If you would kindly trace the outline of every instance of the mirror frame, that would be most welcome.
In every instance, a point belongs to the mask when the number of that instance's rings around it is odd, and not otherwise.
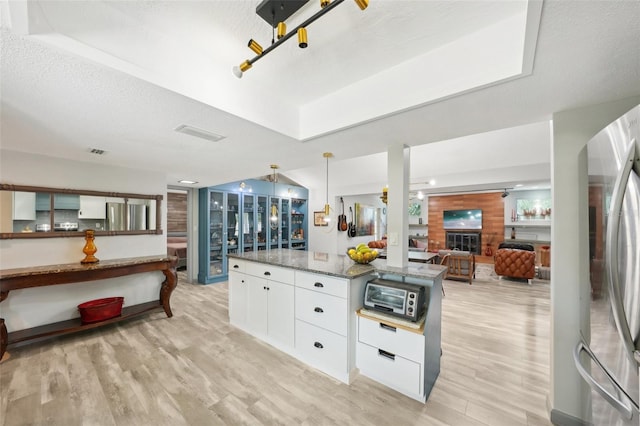
[[[138,199],[151,200],[156,202],[156,228],[152,230],[116,231],[101,231],[95,230],[93,235],[100,236],[137,235],[162,235],[162,213],[161,206],[164,195],[149,195],[128,193],[110,192],[87,190],[65,189],[45,187],[8,184],[0,183],[0,191],[37,192],[44,192],[52,194],[70,194],[108,197],[130,199]],[[84,237],[86,231],[52,231],[45,232],[5,233],[0,233],[0,239],[22,239],[45,238],[76,237]],[[51,215],[50,222],[53,230],[53,215]]]

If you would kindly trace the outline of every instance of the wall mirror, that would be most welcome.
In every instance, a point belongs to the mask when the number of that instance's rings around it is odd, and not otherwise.
[[[162,234],[161,223],[161,207],[162,195],[150,195],[83,190],[63,189],[5,184],[0,184],[0,239],[64,237],[84,236],[84,230],[91,229],[99,236],[149,234]]]

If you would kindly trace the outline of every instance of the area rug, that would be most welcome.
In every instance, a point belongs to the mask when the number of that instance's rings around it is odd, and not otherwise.
[[[489,264],[477,263],[475,273],[475,279],[483,281],[495,281],[499,279],[495,272],[493,264]]]

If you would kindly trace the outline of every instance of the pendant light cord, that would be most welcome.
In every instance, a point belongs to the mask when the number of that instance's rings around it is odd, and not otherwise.
[[[328,168],[329,160],[329,156],[327,156],[326,159],[326,197],[326,203],[328,206],[328,176],[329,172]]]

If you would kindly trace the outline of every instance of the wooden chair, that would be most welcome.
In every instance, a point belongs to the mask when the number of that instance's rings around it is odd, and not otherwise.
[[[459,253],[452,252],[445,255],[441,260],[440,264],[447,267],[444,279],[461,279],[468,280],[470,286],[475,275],[475,255],[467,252]]]

